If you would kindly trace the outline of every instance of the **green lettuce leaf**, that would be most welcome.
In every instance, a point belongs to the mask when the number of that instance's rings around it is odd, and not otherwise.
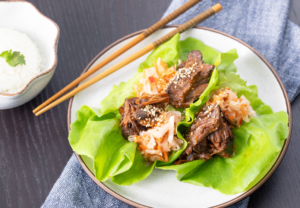
[[[120,129],[119,130],[120,119],[116,118],[116,114],[112,113],[99,117],[93,110],[87,106],[82,106],[77,113],[77,120],[71,124],[71,130],[69,136],[69,141],[74,151],[81,155],[88,157],[90,163],[93,163],[93,171],[97,179],[101,181],[104,181],[113,176],[128,170],[132,165],[135,157],[136,143],[127,142],[122,136]]]
[[[146,178],[147,176],[151,174],[152,171],[155,166],[156,162],[152,163],[148,162],[145,161],[140,151],[136,151],[134,163],[128,171],[122,173],[111,178],[111,181],[119,185],[131,185]]]
[[[219,56],[220,52],[204,44],[203,42],[191,37],[179,42],[180,54],[179,56],[181,60],[186,60],[188,54],[193,50],[200,50],[203,56],[203,60],[205,63],[214,64],[215,64]]]

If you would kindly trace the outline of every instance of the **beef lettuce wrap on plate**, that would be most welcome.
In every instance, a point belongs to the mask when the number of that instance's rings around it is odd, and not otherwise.
[[[153,51],[139,67],[133,78],[116,86],[112,90],[106,98],[102,100],[100,109],[94,109],[83,105],[77,113],[77,120],[71,124],[69,140],[73,150],[83,157],[87,165],[99,181],[110,180],[119,185],[131,185],[144,179],[152,172],[153,168],[177,171],[177,180],[184,182],[214,188],[225,194],[233,194],[245,191],[253,186],[263,176],[263,172],[278,155],[288,134],[288,115],[284,112],[274,113],[271,108],[263,103],[258,97],[256,85],[247,86],[245,81],[241,79],[233,62],[239,57],[235,49],[222,53],[206,45],[199,40],[191,38],[181,41],[178,33],[172,39]]]

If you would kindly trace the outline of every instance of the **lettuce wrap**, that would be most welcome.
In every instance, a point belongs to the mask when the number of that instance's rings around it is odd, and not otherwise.
[[[152,172],[153,168],[159,168],[165,170],[177,170],[176,178],[180,181],[206,187],[211,187],[225,194],[233,194],[245,191],[253,186],[263,176],[264,172],[277,157],[281,150],[285,139],[288,134],[288,115],[284,112],[273,113],[272,109],[258,98],[256,85],[247,86],[245,81],[241,79],[233,62],[238,56],[235,49],[222,53],[206,45],[199,40],[191,38],[181,41],[178,33],[172,39],[153,51],[139,67],[133,78],[126,82],[121,82],[118,86],[114,85],[112,90],[108,96],[102,100],[100,110],[93,109],[87,106],[82,106],[77,113],[77,120],[71,126],[69,137],[70,144],[74,151],[82,157],[88,167],[99,181],[110,180],[119,185],[131,185],[146,178]],[[217,66],[210,79],[208,86],[198,100],[185,110],[185,119],[177,125],[177,136],[184,141],[180,150],[172,152],[169,157],[169,162],[159,161],[152,163],[145,161],[139,150],[137,150],[137,144],[130,142],[123,138],[120,126],[120,115],[117,109],[122,106],[126,98],[135,97],[134,85],[138,83],[144,69],[153,66],[153,62],[160,58],[170,67],[178,63],[178,59],[185,60],[191,50],[200,50],[203,55],[203,62]],[[250,102],[253,108],[259,116],[251,119],[248,123],[243,122],[240,128],[232,129],[235,138],[236,154],[231,158],[222,158],[218,156],[206,161],[198,160],[178,165],[172,164],[186,148],[187,143],[181,134],[194,122],[195,114],[209,98],[211,91],[229,86],[239,96],[244,95]]]

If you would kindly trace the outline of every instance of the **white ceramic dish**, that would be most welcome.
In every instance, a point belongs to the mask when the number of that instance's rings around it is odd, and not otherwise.
[[[281,161],[286,151],[290,138],[290,133],[281,153],[273,164],[270,164],[270,169],[266,171],[265,177],[255,186],[246,192],[233,195],[225,195],[211,188],[201,187],[176,181],[175,171],[154,170],[148,178],[131,186],[119,186],[109,181],[102,183],[98,181],[88,169],[81,158],[77,155],[78,159],[85,170],[94,181],[103,189],[115,197],[131,205],[139,207],[202,207],[227,206],[233,204],[249,195],[265,182],[275,170]],[[235,48],[237,49],[239,57],[235,62],[239,73],[243,79],[247,80],[249,86],[253,84],[258,87],[259,96],[266,104],[270,105],[275,112],[280,111],[284,111],[289,113],[289,125],[291,134],[291,117],[290,104],[285,90],[282,83],[274,70],[268,62],[252,48],[246,44],[233,37],[217,31],[205,28],[198,27],[189,30],[181,35],[181,39],[185,39],[188,37],[193,37],[198,39],[222,52]],[[114,84],[118,85],[122,81],[126,81],[131,78],[141,62],[147,57],[147,54],[97,83],[84,90],[79,93],[70,101],[68,123],[76,121],[76,111],[83,105],[99,108],[101,100],[109,94]],[[89,78],[90,79],[101,72],[133,53],[174,29],[169,27],[160,30],[122,55]],[[87,70],[117,50],[141,32],[138,32],[121,39],[104,50],[90,62],[86,69]]]
[[[59,36],[59,28],[56,23],[38,11],[31,3],[24,1],[0,1],[0,27],[15,29],[16,30],[26,34],[37,46],[42,56],[43,66],[42,72],[34,77],[29,81],[19,90],[13,93],[4,93],[0,92],[0,109],[10,109],[21,105],[29,101],[42,91],[54,74],[57,63],[57,47]]]

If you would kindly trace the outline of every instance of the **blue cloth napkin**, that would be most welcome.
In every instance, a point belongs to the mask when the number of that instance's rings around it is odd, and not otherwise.
[[[278,1],[268,0],[238,0],[234,1],[218,0],[204,0],[170,23],[171,24],[181,24],[202,12],[217,3],[221,3],[223,7],[222,11],[206,20],[199,25],[219,30],[234,36],[244,41],[261,53],[272,65],[279,75],[285,86],[291,102],[299,94],[300,86],[300,28],[296,25],[288,20],[289,0],[282,0]],[[83,170],[74,155],[73,155],[67,164],[61,175],[55,184],[42,207],[99,207],[103,208],[116,207],[126,208],[130,206],[116,199],[108,194],[95,184]],[[173,11],[188,0],[174,0],[167,10],[164,16]],[[236,204],[231,206],[231,208],[245,208],[248,204],[249,198],[246,199]]]

